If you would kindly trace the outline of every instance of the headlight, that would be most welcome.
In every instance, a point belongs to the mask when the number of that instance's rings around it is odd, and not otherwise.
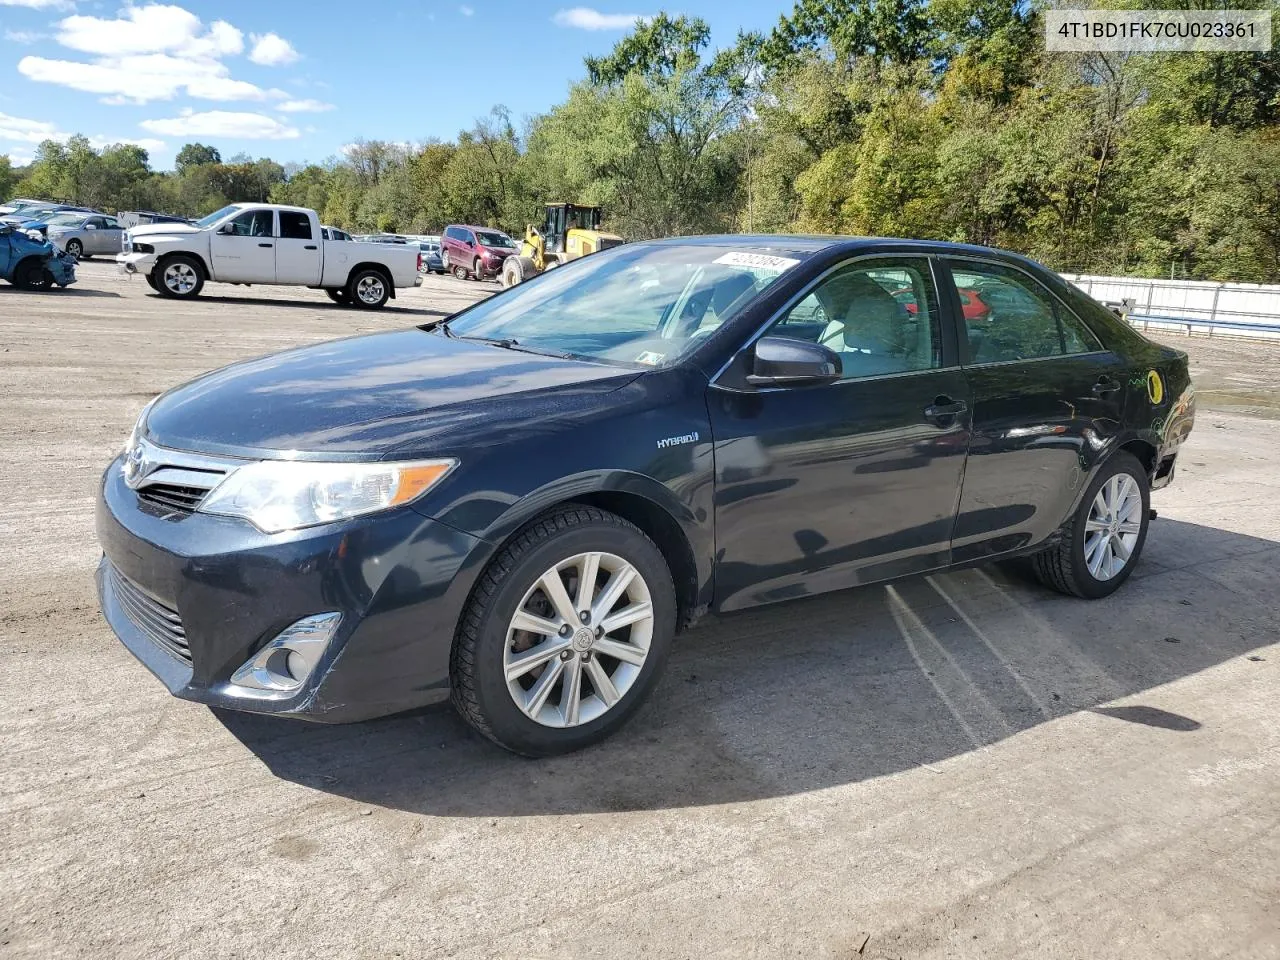
[[[458,463],[453,459],[396,463],[342,463],[299,461],[261,461],[237,468],[215,487],[198,507],[199,512],[247,519],[263,532],[276,533],[363,515],[408,503],[438,483]]]
[[[147,403],[139,414],[131,431],[126,441],[122,452],[127,457],[137,445],[145,430],[146,420],[150,410],[158,398],[158,396]]]

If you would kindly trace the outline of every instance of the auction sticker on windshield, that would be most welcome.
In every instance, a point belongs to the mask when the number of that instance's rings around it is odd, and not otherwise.
[[[717,258],[713,263],[773,270],[781,272],[798,265],[800,261],[796,259],[770,255],[733,251]]]

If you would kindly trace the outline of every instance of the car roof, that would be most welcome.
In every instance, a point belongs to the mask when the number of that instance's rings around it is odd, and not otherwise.
[[[970,256],[1028,264],[1044,270],[1043,266],[1023,255],[1010,251],[970,244],[945,241],[882,237],[770,234],[727,234],[723,235],[696,235],[641,242],[657,245],[693,245],[731,248],[748,251],[758,250],[779,253],[788,252],[803,258],[825,252],[843,252],[851,255],[863,251],[891,251],[898,247],[905,251],[934,253],[939,255]]]
[[[482,231],[507,235],[501,228],[482,226],[467,224],[451,224],[445,229],[454,228],[461,228],[476,231]]]

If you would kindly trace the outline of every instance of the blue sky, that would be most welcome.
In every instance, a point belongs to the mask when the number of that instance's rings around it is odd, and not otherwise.
[[[175,152],[187,141],[214,144],[227,157],[241,152],[286,161],[322,161],[356,138],[408,141],[452,137],[501,102],[517,121],[561,101],[572,83],[583,76],[582,56],[607,52],[627,28],[631,16],[667,11],[701,16],[712,26],[714,46],[731,44],[739,29],[770,28],[791,0],[681,0],[679,7],[637,0],[539,5],[510,0],[444,0],[433,4],[390,0],[277,0],[122,4],[89,0],[0,0],[0,153],[24,164],[39,141],[83,132],[97,144],[134,140],[149,149],[155,169],[170,169]]]

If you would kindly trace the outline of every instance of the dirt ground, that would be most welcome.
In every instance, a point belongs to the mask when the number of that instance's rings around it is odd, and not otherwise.
[[[427,321],[495,288],[437,277],[374,315],[336,307],[315,292],[217,287],[193,304],[176,304],[89,262],[72,289],[38,296],[0,285],[0,931],[0,956],[32,958],[778,958],[1280,958],[1280,579],[1280,421],[1277,416],[1279,346],[1171,337],[1192,355],[1205,403],[1172,488],[1153,498],[1159,512],[1136,576],[1115,597],[1093,604],[1052,595],[1005,568],[984,568],[840,594],[731,617],[684,636],[652,701],[617,738],[594,750],[550,761],[518,760],[470,734],[448,708],[339,728],[224,714],[172,698],[115,640],[96,612],[92,510],[96,481],[149,397],[212,366],[301,343]]]

